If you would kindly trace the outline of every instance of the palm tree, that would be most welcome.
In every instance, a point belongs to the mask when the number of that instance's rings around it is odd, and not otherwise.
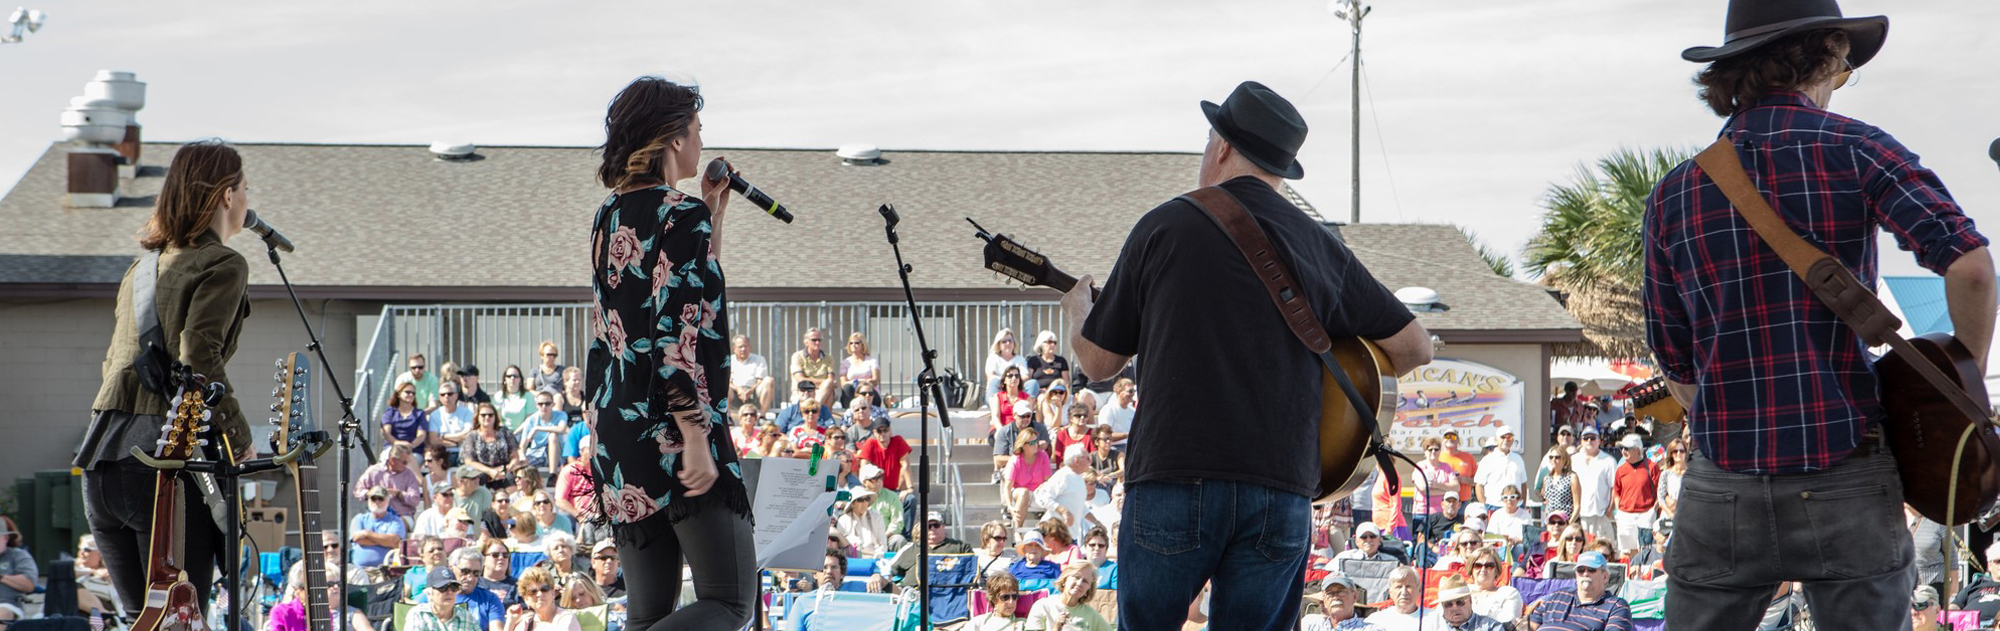
[[[1473,245],[1477,254],[1496,275],[1509,278],[1514,278],[1513,261],[1502,252],[1491,247],[1472,230],[1464,226],[1454,225],[1467,241]]]
[[[1541,227],[1527,244],[1524,267],[1539,278],[1541,283],[1566,294],[1565,307],[1584,324],[1584,344],[1557,350],[1560,355],[1608,357],[1640,357],[1648,354],[1644,339],[1644,316],[1638,290],[1642,279],[1641,222],[1647,196],[1668,171],[1695,155],[1689,149],[1663,148],[1647,151],[1622,148],[1598,160],[1594,169],[1580,165],[1571,182],[1553,185],[1544,197]]]

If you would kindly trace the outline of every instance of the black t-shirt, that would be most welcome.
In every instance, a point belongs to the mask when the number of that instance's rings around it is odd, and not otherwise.
[[[1283,321],[1264,286],[1229,237],[1198,208],[1176,198],[1157,207],[1140,219],[1128,238],[1082,331],[1086,338],[1113,354],[1142,356],[1138,381],[1147,385],[1129,438],[1128,481],[1209,478],[1251,482],[1310,496],[1319,482],[1317,436],[1322,368]],[[1264,183],[1246,176],[1223,184],[1245,207],[1287,261],[1329,335],[1386,339],[1415,318],[1333,235]]]
[[[1037,354],[1027,357],[1029,377],[1039,383],[1039,387],[1045,389],[1061,377],[1062,373],[1069,371],[1069,364],[1063,356],[1057,355],[1051,360],[1046,362]]]

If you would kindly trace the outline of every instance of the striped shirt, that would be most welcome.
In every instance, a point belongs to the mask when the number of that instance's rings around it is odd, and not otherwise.
[[[1695,446],[1725,470],[1749,474],[1787,474],[1825,469],[1848,455],[1882,414],[1871,357],[1856,334],[1816,297],[1755,233],[1692,159],[1671,170],[1648,197],[1643,222],[1644,281],[1640,290],[1647,314],[1647,338],[1666,377],[1696,387],[1688,412]],[[1872,288],[1877,277],[1876,235],[1884,228],[1927,269],[1940,274],[1961,255],[1987,244],[1940,182],[1910,151],[1881,129],[1821,109],[1799,93],[1774,94],[1729,118],[1721,133],[1733,143],[1746,172],[1789,227],[1839,260]]]
[[[1538,631],[1631,631],[1633,627],[1627,602],[1619,597],[1607,595],[1592,603],[1581,603],[1575,591],[1565,591],[1550,594],[1538,602],[1528,620],[1537,626]]]

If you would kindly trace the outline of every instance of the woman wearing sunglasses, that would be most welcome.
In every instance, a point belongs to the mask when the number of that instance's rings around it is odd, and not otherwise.
[[[1473,583],[1472,608],[1474,613],[1489,618],[1502,625],[1511,625],[1521,614],[1523,607],[1522,595],[1505,580],[1503,563],[1497,551],[1490,547],[1482,547],[1471,555],[1468,565]]]

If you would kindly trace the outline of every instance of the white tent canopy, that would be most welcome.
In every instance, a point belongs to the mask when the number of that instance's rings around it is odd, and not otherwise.
[[[1587,395],[1593,388],[1601,393],[1614,392],[1633,382],[1632,378],[1611,369],[1608,361],[1600,360],[1557,359],[1552,362],[1550,373],[1550,382],[1552,387],[1567,381],[1575,381]]]

